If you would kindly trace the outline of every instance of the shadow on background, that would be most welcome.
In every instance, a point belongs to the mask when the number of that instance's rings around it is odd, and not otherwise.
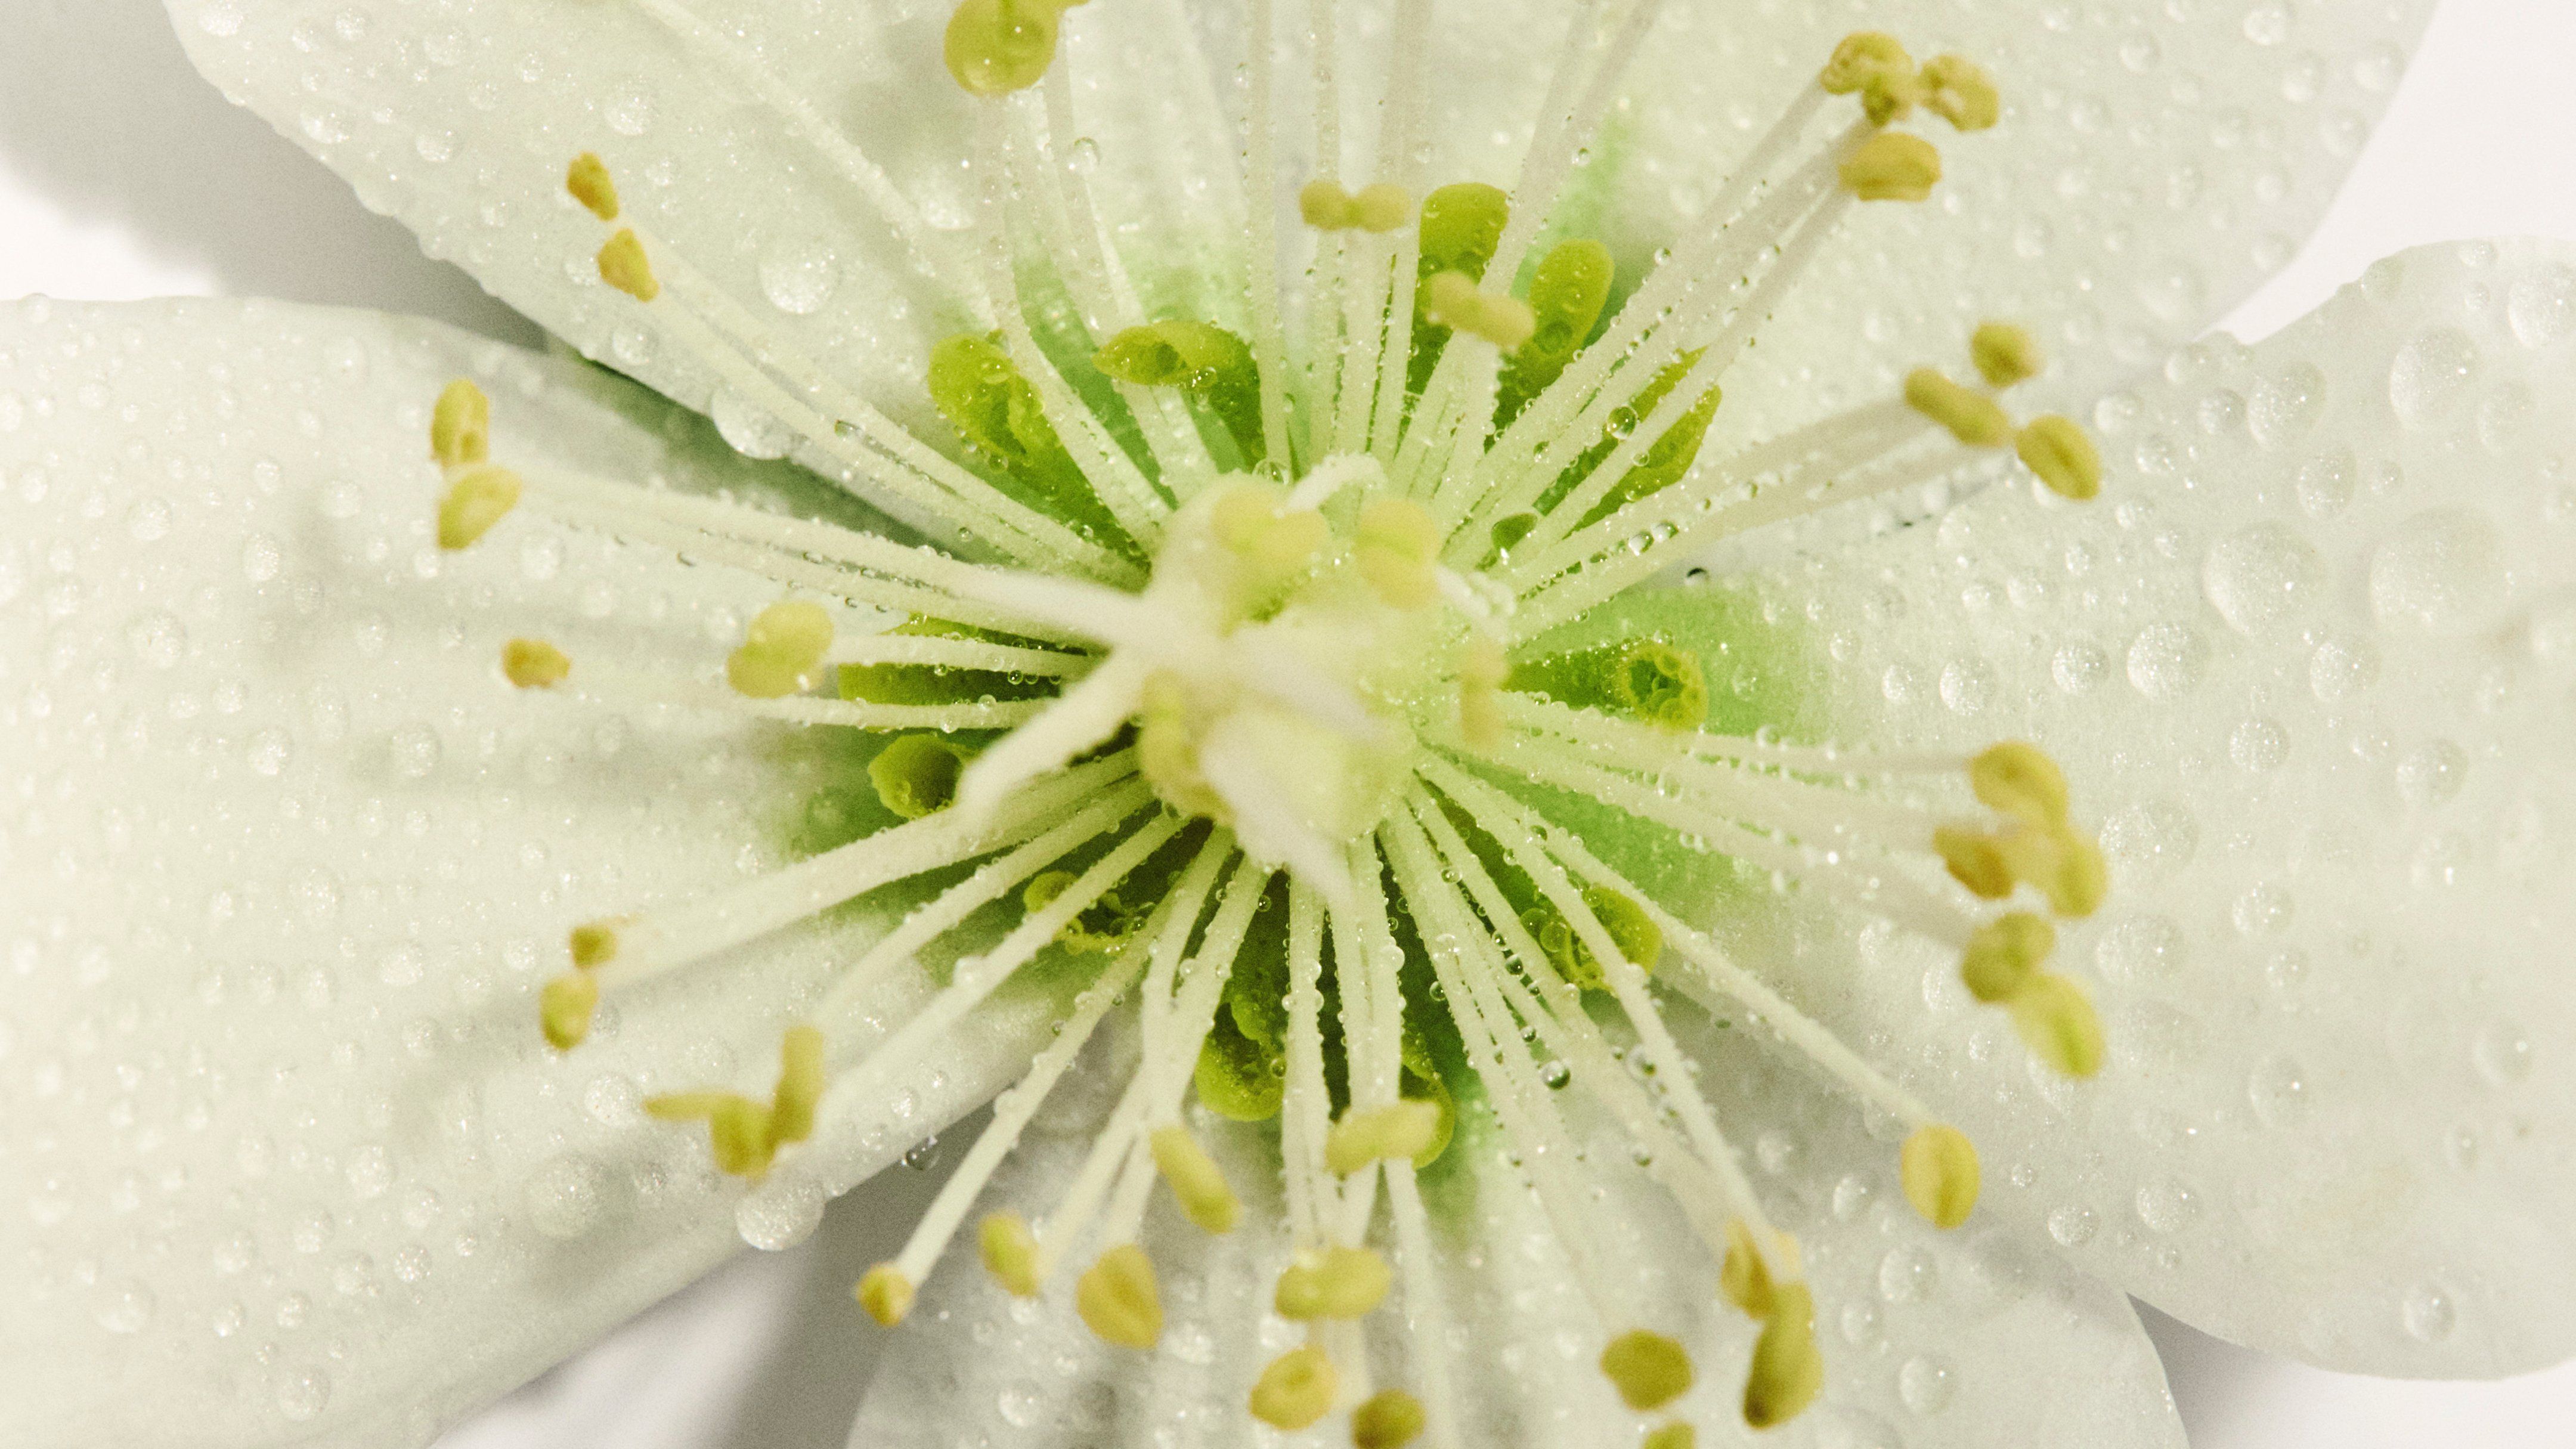
[[[2185,1427],[2193,1442],[2236,1443],[2235,1429],[2246,1418],[2246,1409],[2262,1395],[2266,1381],[2274,1377],[2280,1362],[2270,1356],[2217,1339],[2164,1314],[2144,1302],[2133,1300],[2139,1319],[2156,1346]]]
[[[188,64],[160,0],[0,0],[9,20],[7,44],[0,44],[0,164],[83,221],[116,224],[158,256],[210,269],[221,292],[418,313],[533,346],[542,334],[452,266],[427,260],[402,225],[364,212],[343,182],[256,116],[233,106]]]

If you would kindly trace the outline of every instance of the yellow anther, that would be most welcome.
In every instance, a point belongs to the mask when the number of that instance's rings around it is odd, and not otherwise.
[[[1344,1177],[1382,1159],[1410,1160],[1431,1146],[1441,1121],[1438,1104],[1409,1098],[1371,1108],[1352,1108],[1329,1130],[1325,1144],[1327,1169]]]
[[[1778,1285],[1773,1310],[1757,1340],[1742,1398],[1742,1415],[1747,1426],[1762,1430],[1790,1421],[1811,1404],[1821,1390],[1824,1365],[1814,1339],[1812,1293],[1803,1281]]]
[[[1038,84],[1050,66],[1056,52],[1062,11],[1084,0],[965,0],[953,15],[944,37],[944,60],[954,80],[972,95],[989,97],[1005,95]]]
[[[1425,316],[1433,323],[1480,337],[1506,352],[1517,349],[1530,340],[1537,328],[1535,315],[1526,303],[1508,296],[1489,295],[1480,290],[1474,280],[1462,272],[1446,271],[1433,275],[1424,284]]]
[[[1420,1434],[1425,1426],[1426,1418],[1423,1407],[1417,1398],[1404,1390],[1391,1388],[1377,1392],[1352,1410],[1351,1429],[1354,1449],[1400,1449]]]
[[[1355,226],[1355,199],[1338,184],[1327,179],[1318,178],[1305,184],[1298,195],[1301,219],[1309,226],[1321,231],[1341,231]]]
[[[2013,426],[2001,407],[1990,396],[1952,381],[1934,368],[1917,368],[1905,378],[1904,399],[1911,408],[1947,429],[1958,441],[1972,447],[1999,447],[2013,440]]]
[[[1627,641],[1610,661],[1608,684],[1613,699],[1635,716],[1668,732],[1685,733],[1699,729],[1706,722],[1708,698],[1704,669],[1699,655],[1652,636]]]
[[[1502,711],[1501,688],[1509,673],[1509,663],[1501,644],[1481,634],[1471,639],[1463,648],[1459,668],[1460,733],[1471,749],[1488,750],[1498,747],[1505,738],[1506,729]]]
[[[1293,1320],[1360,1318],[1377,1308],[1392,1286],[1391,1270],[1383,1258],[1371,1248],[1334,1245],[1319,1252],[1304,1253],[1279,1276],[1274,1293],[1274,1307],[1281,1316]]]
[[[1926,63],[1920,71],[1921,104],[1953,125],[1960,132],[1982,131],[1995,125],[2000,115],[2000,94],[1985,69],[1958,54],[1943,54]]]
[[[1951,876],[1973,894],[1985,899],[2000,899],[2011,894],[2016,880],[1999,838],[1982,832],[1946,826],[1934,829],[1933,844]]]
[[[619,197],[609,169],[595,153],[585,152],[573,159],[567,170],[566,189],[575,199],[602,222],[616,222],[620,213]]]
[[[443,467],[451,469],[480,464],[488,459],[490,403],[483,391],[472,381],[460,378],[450,382],[442,391],[434,407],[431,428],[432,457]]]
[[[443,550],[454,551],[470,547],[517,506],[524,488],[519,477],[508,469],[484,464],[460,476],[449,486],[439,505],[437,521],[438,544]]]
[[[1005,1210],[986,1215],[979,1227],[980,1258],[987,1271],[1007,1291],[1019,1297],[1035,1297],[1041,1286],[1038,1245],[1026,1221],[1016,1212]]]
[[[778,698],[808,689],[835,635],[831,615],[823,606],[809,601],[787,600],[765,607],[749,624],[745,643],[730,654],[727,665],[727,681],[739,693],[752,698]]]
[[[2050,902],[2052,911],[2063,917],[2080,918],[2092,915],[2107,892],[2107,865],[2094,841],[2064,825],[2023,826],[2009,830],[1995,839],[1999,855],[2015,879],[2036,886]]]
[[[569,934],[569,950],[574,967],[586,970],[605,964],[616,956],[619,945],[619,932],[615,922],[594,922],[575,927]]]
[[[935,734],[912,734],[895,737],[871,759],[867,772],[879,802],[902,819],[920,819],[951,805],[968,755],[955,744]]]
[[[1865,139],[1845,157],[1838,169],[1842,185],[1862,201],[1922,201],[1942,177],[1939,152],[1929,143],[1907,132],[1880,131]]]
[[[2038,746],[2011,740],[1993,746],[1974,757],[1969,766],[1970,783],[1977,798],[1989,807],[2030,824],[2052,826],[2065,824],[2069,794],[2063,773]]]
[[[502,652],[502,666],[509,683],[520,688],[547,688],[559,683],[568,676],[572,662],[561,650],[546,642],[521,638],[506,642]]]
[[[1139,1245],[1128,1243],[1111,1248],[1078,1280],[1076,1298],[1078,1313],[1097,1336],[1110,1343],[1141,1350],[1154,1348],[1164,1327],[1155,1273],[1150,1261]]]
[[[1687,1352],[1672,1338],[1649,1330],[1632,1329],[1611,1340],[1600,1357],[1601,1372],[1611,1381],[1631,1409],[1642,1412],[1662,1407],[1688,1392],[1695,1375]]]
[[[1242,1206],[1219,1167],[1185,1126],[1174,1124],[1157,1129],[1151,1136],[1151,1148],[1157,1167],[1193,1224],[1214,1235],[1228,1232],[1240,1221]]]
[[[1907,1200],[1923,1218],[1941,1229],[1955,1229],[1968,1219],[1978,1199],[1981,1179],[1978,1155],[1969,1139],[1957,1129],[1942,1123],[1919,1127],[1908,1136],[1900,1151],[1900,1180]]]
[[[1641,1449],[1696,1449],[1697,1440],[1694,1426],[1687,1421],[1673,1420],[1658,1426],[1647,1433],[1642,1440]]]
[[[597,267],[604,282],[639,301],[650,303],[658,297],[660,288],[640,239],[631,229],[620,229],[597,253]]]
[[[1926,88],[1922,77],[1914,71],[1890,71],[1870,78],[1859,89],[1864,113],[1873,125],[1885,127],[1910,115],[1915,106],[1926,98]]]
[[[2087,1078],[2098,1072],[2106,1050],[2101,1027],[2092,1004],[2080,986],[2063,975],[2042,972],[2032,977],[2011,1000],[2007,1008],[2028,1050],[2061,1075],[2073,1078]]]
[[[880,1262],[869,1269],[853,1290],[855,1298],[878,1324],[889,1327],[899,1324],[912,1308],[916,1293],[915,1286],[893,1262]]]
[[[1285,1432],[1307,1428],[1330,1410],[1338,1389],[1338,1374],[1326,1353],[1309,1344],[1284,1353],[1266,1367],[1249,1395],[1249,1408],[1254,1417]]]
[[[2056,932],[2046,918],[2027,912],[2010,912],[1979,928],[1971,937],[1962,955],[1961,978],[1974,997],[1987,1005],[2010,1002],[2034,976],[2055,948]]]
[[[1349,224],[1369,233],[1382,234],[1398,231],[1413,221],[1417,214],[1417,206],[1410,192],[1392,183],[1378,182],[1364,187],[1350,199]]]
[[[1769,1319],[1774,1309],[1777,1283],[1795,1280],[1803,1269],[1796,1241],[1785,1234],[1776,1234],[1774,1243],[1767,1255],[1757,1241],[1750,1226],[1739,1219],[1727,1224],[1728,1246],[1720,1267],[1720,1294],[1753,1319]]]
[[[1440,540],[1439,526],[1422,506],[1409,500],[1382,497],[1369,501],[1358,516],[1353,552],[1359,571],[1386,604],[1398,609],[1421,609],[1438,600],[1436,561]]]
[[[1877,80],[1896,75],[1912,75],[1915,66],[1902,43],[1882,32],[1863,31],[1850,34],[1838,43],[1818,78],[1819,87],[1830,94],[1850,94]]]
[[[2026,329],[2010,323],[1988,322],[1978,326],[1971,339],[1970,352],[1975,367],[1988,384],[1999,389],[2008,388],[2039,374],[2047,366],[2044,351]]]
[[[2067,417],[2051,414],[2036,419],[2022,429],[2015,444],[2019,458],[2053,492],[2078,502],[2099,495],[2103,468],[2093,442],[2080,426]]]
[[[582,973],[568,973],[549,980],[540,993],[540,1017],[545,1040],[557,1050],[568,1051],[582,1043],[591,1028],[599,998],[599,989],[595,980]]]
[[[777,1145],[802,1141],[811,1135],[817,1106],[826,1084],[824,1035],[811,1025],[797,1025],[784,1033],[781,1048],[781,1072],[772,1095],[770,1137]]]

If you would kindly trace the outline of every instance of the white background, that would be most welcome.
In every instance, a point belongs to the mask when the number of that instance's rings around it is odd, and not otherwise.
[[[259,295],[423,313],[528,343],[536,332],[454,270],[425,261],[400,226],[362,212],[340,182],[256,119],[229,107],[188,69],[156,0],[0,0],[0,299],[38,292],[68,298],[123,299],[173,294]],[[936,1172],[896,1171],[836,1205],[815,1238],[787,1254],[747,1256],[453,1433],[440,1449],[827,1449],[840,1443],[868,1372],[873,1330],[850,1305],[846,1286],[898,1241],[936,1183]],[[2229,324],[2255,338],[2304,313],[2381,254],[2426,241],[2507,233],[2576,238],[2576,0],[2445,0],[2388,117],[2314,241]],[[2196,1449],[2563,1449],[2576,1444],[2576,1365],[2499,1384],[2414,1384],[2331,1375],[2227,1346],[2149,1313]]]

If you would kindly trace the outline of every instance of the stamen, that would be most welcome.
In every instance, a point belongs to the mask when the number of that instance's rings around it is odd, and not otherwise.
[[[909,1313],[916,1296],[915,1285],[891,1263],[881,1263],[870,1267],[853,1292],[861,1305],[879,1324],[890,1327],[900,1323]]]
[[[598,271],[603,281],[640,302],[652,303],[662,292],[644,247],[636,231],[627,227],[614,233],[597,254]]]
[[[911,734],[892,740],[869,762],[868,773],[876,798],[892,812],[904,820],[917,820],[946,808],[953,802],[960,774],[971,754],[955,744],[931,734]]]
[[[438,543],[442,550],[457,551],[470,547],[517,506],[524,490],[520,476],[508,469],[488,464],[472,468],[449,486],[439,505],[437,523]]]
[[[1845,156],[1837,172],[1845,189],[1862,201],[1923,202],[1942,177],[1939,153],[1931,144],[1909,133],[1883,130],[1870,136]]]
[[[1355,230],[1377,234],[1393,233],[1414,219],[1415,207],[1411,195],[1401,187],[1382,182],[1368,185],[1354,195],[1329,179],[1318,178],[1301,189],[1299,199],[1301,219],[1316,230],[1329,232]]]
[[[1439,528],[1422,506],[1403,499],[1378,498],[1363,507],[1354,540],[1355,559],[1363,576],[1390,607],[1409,610],[1430,607],[1440,596],[1433,566],[1440,540]]]
[[[665,1121],[706,1120],[714,1158],[719,1171],[756,1181],[767,1173],[779,1147],[802,1141],[812,1135],[816,1105],[824,1088],[824,1038],[814,1027],[791,1027],[782,1038],[780,1073],[769,1104],[765,1106],[734,1093],[701,1092],[666,1094],[645,1099],[646,1114]]]
[[[503,652],[503,670],[510,683],[517,688],[547,688],[559,683],[569,675],[571,666],[569,658],[551,644],[538,640],[512,639],[505,644]]]
[[[1942,1229],[1953,1229],[1967,1221],[1979,1197],[1980,1173],[1977,1155],[1967,1136],[1946,1123],[1917,1127],[1907,1138],[1900,1152],[1900,1180],[1907,1200],[1925,1220]]]
[[[1687,1421],[1673,1420],[1658,1426],[1647,1433],[1641,1442],[1641,1449],[1696,1449],[1697,1439],[1694,1426]]]
[[[2038,418],[2023,428],[2015,442],[2019,458],[2052,491],[2070,500],[2083,501],[2099,496],[2103,467],[2090,437],[2072,420],[2055,414]]]
[[[620,201],[611,173],[600,157],[592,152],[583,152],[568,165],[566,177],[566,189],[582,206],[603,223],[615,223],[620,216]]]
[[[1122,1243],[1108,1250],[1078,1281],[1076,1301],[1079,1314],[1097,1336],[1112,1344],[1149,1351],[1158,1343],[1164,1323],[1153,1266],[1141,1247],[1133,1243]]]
[[[1804,1282],[1787,1282],[1774,1286],[1771,1310],[1758,1337],[1743,1394],[1741,1413],[1747,1425],[1758,1430],[1773,1427],[1795,1418],[1819,1396],[1823,1381],[1823,1360],[1814,1340],[1812,1292]]]
[[[1631,1409],[1644,1413],[1661,1407],[1686,1394],[1694,1381],[1693,1367],[1687,1353],[1670,1337],[1644,1329],[1632,1329],[1611,1340],[1600,1355],[1600,1368]]]
[[[2037,375],[2046,368],[2045,355],[2027,329],[2010,323],[1988,322],[1977,327],[1971,339],[1971,357],[1979,373],[1992,388],[2005,389]]]
[[[1921,103],[1965,134],[1994,127],[2000,117],[2000,96],[1990,76],[1981,67],[1963,57],[1947,53],[1924,64],[1919,76],[1924,89]]]
[[[1172,1124],[1156,1129],[1149,1138],[1156,1165],[1189,1219],[1203,1230],[1213,1234],[1229,1233],[1239,1221],[1243,1207],[1216,1163],[1184,1125]]]
[[[1036,1296],[1042,1287],[1039,1245],[1024,1219],[1016,1212],[1001,1209],[985,1217],[979,1227],[980,1258],[985,1269],[1009,1292],[1023,1298]]]
[[[944,60],[953,78],[966,92],[981,97],[998,97],[1033,86],[1043,79],[1055,56],[1062,12],[1085,0],[965,0],[954,13],[944,35]]]
[[[2000,406],[1990,397],[1949,380],[1933,368],[1917,368],[1906,377],[1903,396],[1910,407],[1948,430],[1960,443],[1972,447],[2000,447],[2014,439],[2013,425]]]
[[[1338,1391],[1338,1375],[1331,1360],[1317,1347],[1308,1345],[1287,1351],[1267,1366],[1248,1397],[1252,1416],[1278,1429],[1291,1432],[1309,1427],[1329,1411]]]
[[[1274,1308],[1282,1317],[1295,1321],[1361,1318],[1379,1306],[1392,1286],[1392,1272],[1382,1257],[1368,1248],[1336,1245],[1304,1253],[1281,1274],[1274,1292]]]
[[[549,1045],[559,1051],[570,1051],[585,1041],[595,1015],[600,993],[597,981],[590,976],[576,973],[558,976],[549,980],[540,992],[540,1017],[543,1034]]]
[[[1436,1104],[1408,1099],[1348,1110],[1332,1127],[1325,1141],[1326,1166],[1337,1176],[1348,1176],[1380,1160],[1395,1159],[1410,1161],[1430,1147],[1440,1120]]]
[[[431,456],[446,470],[482,464],[489,458],[490,407],[488,398],[474,382],[461,378],[448,383],[434,406],[431,430]]]
[[[1352,1410],[1352,1436],[1354,1449],[1401,1449],[1421,1433],[1426,1419],[1422,1404],[1412,1395],[1400,1389],[1382,1390],[1361,1403]]]
[[[728,656],[727,681],[738,693],[753,699],[776,699],[810,689],[835,633],[830,614],[817,604],[794,599],[767,606],[749,624],[745,643]]]
[[[1534,336],[1537,324],[1529,305],[1506,295],[1491,295],[1480,291],[1464,272],[1444,271],[1431,276],[1425,285],[1426,319],[1435,324],[1472,334],[1507,352],[1522,346]]]

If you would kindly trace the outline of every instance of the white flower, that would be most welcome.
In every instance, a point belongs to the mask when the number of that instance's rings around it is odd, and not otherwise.
[[[2576,258],[2533,244],[2410,253],[2260,348],[2184,340],[2290,249],[2395,73],[2420,6],[2172,7],[2152,21],[2014,4],[1965,18],[1909,0],[1796,19],[1695,5],[1014,3],[177,0],[198,62],[571,344],[714,421],[590,368],[395,320],[264,305],[17,306],[0,332],[0,725],[8,729],[0,1245],[0,1430],[37,1444],[413,1442],[706,1267],[734,1241],[793,1242],[838,1192],[1020,1078],[905,1252],[857,1287],[898,1336],[853,1442],[1243,1438],[1248,1418],[1376,1443],[1726,1441],[1790,1418],[1819,1442],[2169,1444],[2179,1431],[2121,1288],[2239,1341],[2376,1372],[2493,1375],[2568,1352],[2567,987],[2547,956],[2576,915],[2576,485],[2567,476]]]

